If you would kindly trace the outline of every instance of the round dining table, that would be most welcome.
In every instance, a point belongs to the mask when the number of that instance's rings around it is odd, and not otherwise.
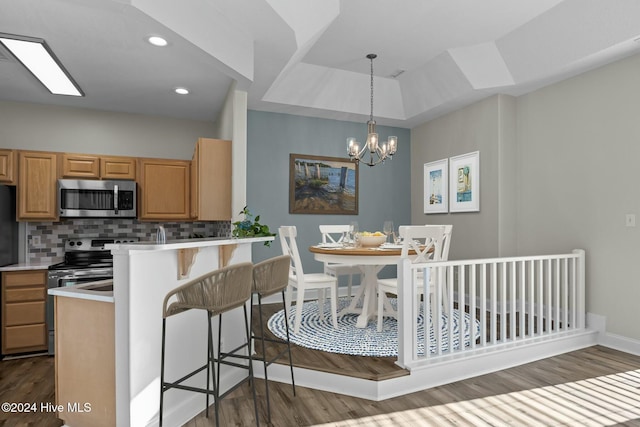
[[[381,247],[359,247],[327,246],[318,245],[309,247],[309,250],[317,261],[353,265],[358,266],[363,273],[364,278],[355,295],[348,306],[338,314],[354,313],[359,314],[356,327],[361,328],[367,327],[370,318],[376,315],[377,303],[377,274],[384,266],[396,264],[401,256],[401,245],[385,245]],[[362,306],[358,307],[359,300],[362,300]]]

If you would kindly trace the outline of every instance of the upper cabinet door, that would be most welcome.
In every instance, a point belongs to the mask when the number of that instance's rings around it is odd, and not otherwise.
[[[16,184],[17,175],[16,172],[16,151],[14,150],[0,149],[0,183],[12,185]]]
[[[199,138],[195,148],[192,163],[191,213],[193,219],[204,221],[230,221],[232,216],[231,207],[231,198],[232,160],[231,141],[206,138]]]
[[[18,215],[18,220],[57,220],[56,184],[57,176],[57,158],[56,153],[20,151],[18,156],[19,160],[19,179],[17,187]]]
[[[136,177],[136,161],[134,158],[126,157],[110,157],[100,156],[100,164],[101,178],[106,179],[123,179],[134,180]]]
[[[190,220],[190,162],[177,160],[147,159],[140,159],[138,168],[140,189],[139,194],[139,218],[145,220]]]
[[[74,178],[97,179],[100,177],[100,164],[99,157],[90,155],[64,153],[61,156],[62,169],[61,174],[63,178]]]

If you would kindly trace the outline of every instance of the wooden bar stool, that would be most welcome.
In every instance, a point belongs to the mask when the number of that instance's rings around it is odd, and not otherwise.
[[[251,299],[253,279],[253,265],[249,263],[240,263],[210,272],[169,292],[164,299],[163,311],[161,367],[161,383],[159,425],[163,424],[163,397],[165,392],[173,388],[202,393],[206,393],[206,416],[208,416],[210,394],[214,397],[216,425],[219,426],[219,401],[246,381],[250,381],[253,394],[256,422],[259,426],[258,412],[250,349],[251,336],[247,317],[246,302]],[[207,363],[174,382],[165,382],[165,364],[166,322],[167,318],[192,309],[205,310],[207,314],[208,334]],[[229,352],[221,353],[222,314],[241,306],[244,310],[245,330],[247,342]],[[222,364],[248,369],[248,376],[225,392],[220,394],[220,368]],[[203,370],[207,372],[206,389],[181,384]],[[217,355],[214,354],[212,331],[212,320],[213,316],[219,316]],[[248,359],[248,365],[237,363],[226,358]],[[238,353],[246,348],[248,356]]]
[[[284,255],[266,260],[254,265],[253,274],[253,293],[258,295],[259,324],[260,326],[259,336],[254,332],[252,337],[254,345],[258,339],[261,344],[262,356],[254,356],[253,360],[262,360],[264,367],[264,371],[267,405],[268,420],[271,421],[267,367],[284,355],[288,353],[293,391],[295,397],[295,385],[289,337],[289,330],[288,315],[284,315],[287,340],[283,340],[276,338],[265,337],[265,326],[263,321],[262,302],[262,298],[275,294],[279,292],[282,294],[283,307],[286,311],[285,296],[285,290],[288,285],[290,261],[290,256]],[[288,346],[273,357],[267,359],[265,341],[282,344]]]

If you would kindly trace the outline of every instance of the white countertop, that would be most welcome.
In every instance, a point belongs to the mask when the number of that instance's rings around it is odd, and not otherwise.
[[[82,283],[77,285],[62,287],[48,289],[48,294],[60,297],[66,297],[89,300],[114,303],[113,291],[100,291],[90,290],[94,287],[103,285],[114,284],[112,279],[107,280],[103,280],[92,282]]]
[[[57,262],[37,263],[31,263],[27,262],[25,263],[21,263],[13,264],[1,267],[0,266],[0,271],[10,271],[31,270],[46,270],[51,265]]]
[[[151,241],[130,243],[110,244],[105,245],[105,249],[109,249],[114,253],[125,253],[133,251],[152,251],[169,250],[204,247],[229,245],[254,243],[258,242],[273,241],[275,238],[272,236],[268,237],[242,238],[219,237],[213,238],[198,238],[190,239],[170,240],[163,244],[159,244]]]

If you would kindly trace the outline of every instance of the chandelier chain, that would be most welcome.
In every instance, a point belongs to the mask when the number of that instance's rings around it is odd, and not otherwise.
[[[370,67],[371,71],[370,88],[371,93],[370,102],[371,107],[370,120],[373,121],[373,115],[374,95],[374,91],[373,62],[374,57],[370,57]]]

